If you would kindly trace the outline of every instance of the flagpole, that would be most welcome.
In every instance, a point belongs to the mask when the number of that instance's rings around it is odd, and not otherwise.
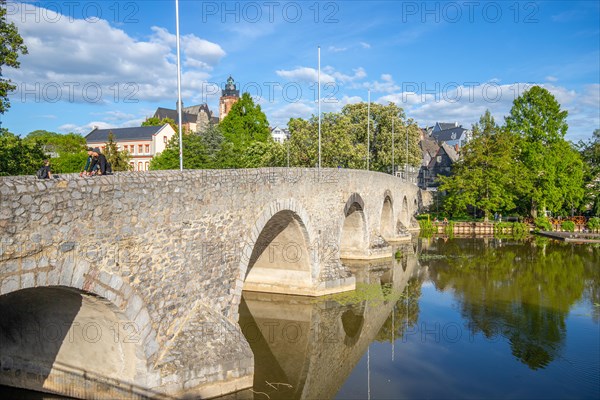
[[[318,121],[318,168],[320,171],[321,167],[321,108],[320,91],[321,87],[320,82],[320,45],[318,48],[318,116],[319,114]]]
[[[182,110],[181,87],[181,75],[180,52],[180,41],[179,18],[179,2],[180,1],[176,0],[176,30],[177,52],[177,76],[178,108],[178,124],[179,146],[179,151],[180,171],[183,171],[182,132]]]
[[[370,118],[370,88],[368,91],[368,111],[367,126],[368,130],[367,135],[367,172],[370,168]]]
[[[395,175],[395,171],[394,158],[394,117],[392,117],[392,175],[396,176]]]

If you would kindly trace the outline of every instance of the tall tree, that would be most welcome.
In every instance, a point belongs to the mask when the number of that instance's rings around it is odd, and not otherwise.
[[[220,168],[219,156],[223,145],[225,140],[223,135],[218,125],[211,125],[200,135],[201,141],[206,151],[207,159],[207,163],[206,168]]]
[[[585,206],[591,206],[592,215],[596,216],[600,216],[600,129],[596,129],[593,133],[592,137],[588,142],[579,141],[578,147],[582,158],[585,164],[584,186],[585,190]]]
[[[370,111],[369,147],[370,169],[383,172],[391,172],[392,160],[392,140],[394,144],[394,165],[399,166],[406,164],[407,158],[409,165],[418,166],[421,162],[422,155],[419,147],[420,131],[411,119],[407,120],[403,109],[391,102],[386,105],[372,103],[369,108],[367,103],[348,104],[342,109],[341,114],[350,118],[350,132],[353,143],[362,143],[367,148],[367,119]],[[394,138],[392,134],[392,120],[394,127]],[[408,137],[408,158],[407,155],[407,135]]]
[[[10,102],[8,98],[8,94],[16,89],[16,86],[11,83],[11,80],[3,78],[2,69],[4,65],[14,68],[20,68],[20,63],[18,60],[19,54],[24,55],[28,53],[27,48],[24,44],[22,37],[19,35],[18,30],[14,23],[7,23],[6,16],[7,12],[5,0],[0,0],[0,114],[4,114],[10,107]]]
[[[441,185],[439,190],[447,192],[445,199],[445,207],[452,215],[463,212],[470,206],[482,211],[486,219],[495,211],[505,212],[512,210],[516,207],[515,201],[518,195],[516,189],[519,185],[519,178],[518,165],[514,162],[517,152],[513,135],[497,125],[488,109],[472,129],[473,135],[472,140],[462,147],[461,158],[453,167],[453,174],[448,177],[440,177]]]
[[[28,143],[24,141],[18,136],[5,129],[0,129],[0,176],[19,175],[34,174],[39,167],[41,167],[43,161],[46,157],[39,144],[33,143]]]
[[[142,124],[141,126],[162,126],[166,124],[172,125],[171,126],[176,133],[178,132],[178,126],[176,122],[174,120],[167,117],[160,119],[156,117],[150,117],[152,118],[147,118]]]
[[[183,145],[183,167],[186,169],[197,169],[206,168],[210,163],[207,152],[201,137],[199,135],[192,134],[188,135],[183,135],[182,139]],[[176,133],[172,138],[163,152],[153,157],[150,163],[150,170],[172,170],[179,169],[179,137]]]
[[[232,144],[223,149],[221,156],[222,167],[242,167],[239,155],[245,153],[246,149],[254,142],[266,142],[272,140],[270,133],[269,124],[265,115],[262,111],[260,105],[255,104],[251,97],[248,93],[244,93],[240,99],[234,104],[228,114],[219,125],[220,129],[226,141]]]
[[[108,135],[108,141],[105,147],[105,155],[108,161],[111,165],[112,170],[116,172],[119,171],[128,171],[132,169],[130,162],[131,157],[127,151],[119,151],[118,147],[115,141],[115,136],[111,130]]]
[[[571,203],[571,207],[577,206],[580,202],[583,195],[582,186],[582,174],[575,173],[570,176],[564,172],[581,170],[581,160],[564,138],[568,128],[566,120],[568,112],[561,109],[560,105],[551,93],[547,90],[538,86],[534,86],[515,100],[509,116],[505,118],[508,131],[517,136],[520,149],[518,160],[524,166],[522,178],[524,190],[521,195],[532,216],[536,217],[540,209],[543,213],[547,209],[554,212],[564,209],[566,203]]]
[[[360,169],[366,167],[366,145],[354,141],[350,133],[351,127],[351,121],[349,117],[340,113],[325,113],[322,118],[321,153],[322,166],[334,168],[338,167]],[[289,144],[290,160],[290,165],[297,167],[315,167],[318,163],[318,116],[313,116],[308,120],[299,119],[291,119],[288,123],[290,134],[289,143],[286,143],[286,148]]]

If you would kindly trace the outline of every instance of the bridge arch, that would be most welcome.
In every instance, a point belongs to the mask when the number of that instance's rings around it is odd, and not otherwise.
[[[384,194],[384,200],[382,205],[380,223],[380,234],[386,239],[390,239],[395,236],[394,231],[395,224],[394,223],[394,214],[392,198],[391,192],[388,189]]]
[[[406,196],[404,196],[402,202],[401,221],[404,226],[404,227],[408,229],[410,225],[410,211],[408,201]]]
[[[367,251],[369,242],[366,215],[364,208],[365,203],[361,196],[357,193],[352,193],[344,206],[344,212],[341,231],[340,246],[340,257],[343,258],[347,257],[350,258],[357,255],[362,257]]]
[[[153,355],[154,337],[151,325],[138,326],[142,319],[135,317],[148,314],[134,293],[123,297],[123,308],[98,293],[97,286],[87,288],[57,285],[49,286],[37,286],[26,283],[2,292],[0,299],[0,334],[1,356],[0,384],[40,391],[63,394],[83,398],[98,397],[97,385],[88,385],[89,380],[104,383],[100,397],[127,397],[137,394],[147,395],[151,393],[145,388],[157,386],[159,378],[148,361],[148,354]]]
[[[251,232],[251,237],[245,245],[242,258],[240,263],[239,278],[236,284],[236,294],[241,295],[241,290],[274,292],[298,294],[307,294],[306,289],[312,288],[319,273],[319,264],[314,262],[313,251],[309,234],[310,230],[307,224],[309,220],[307,211],[293,199],[275,201],[267,206],[257,220]]]

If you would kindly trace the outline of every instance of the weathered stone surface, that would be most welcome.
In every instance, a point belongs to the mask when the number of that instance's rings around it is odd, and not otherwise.
[[[91,179],[62,174],[61,179],[44,181],[43,189],[33,177],[0,177],[0,278],[2,294],[37,285],[61,285],[108,299],[123,317],[122,323],[141,335],[135,346],[148,365],[133,384],[171,394],[183,395],[186,390],[202,396],[204,384],[214,387],[232,377],[248,382],[252,374],[252,355],[237,323],[242,289],[316,296],[354,288],[355,280],[351,271],[340,262],[340,252],[360,258],[392,256],[387,242],[410,226],[412,216],[422,204],[421,194],[416,186],[389,175],[364,171],[331,169],[275,169],[126,173]],[[344,242],[344,230],[350,228],[359,234],[361,240]]]

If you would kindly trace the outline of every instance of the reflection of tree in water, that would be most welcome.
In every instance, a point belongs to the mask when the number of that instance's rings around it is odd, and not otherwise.
[[[468,240],[438,241],[435,253],[444,255],[444,259],[432,259],[424,262],[429,265],[431,279],[439,290],[453,290],[461,303],[463,316],[469,321],[470,328],[474,334],[480,332],[489,339],[501,335],[509,340],[513,355],[532,369],[543,368],[559,355],[564,344],[566,335],[565,319],[570,309],[584,295],[584,288],[592,296],[598,296],[598,251],[586,255],[585,248],[551,242],[523,243],[501,241],[492,239],[482,240]]]
[[[413,278],[408,283],[404,290],[400,299],[396,302],[395,306],[387,319],[374,339],[380,342],[390,342],[402,337],[407,329],[412,327],[417,323],[419,312],[419,301],[421,294],[422,278]]]

